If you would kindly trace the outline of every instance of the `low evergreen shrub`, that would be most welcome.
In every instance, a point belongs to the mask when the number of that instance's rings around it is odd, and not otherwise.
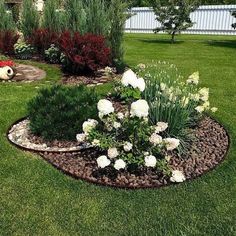
[[[88,117],[97,118],[97,109],[96,107],[98,99],[97,95],[94,90],[88,88],[84,86],[74,87],[57,86],[50,88],[45,88],[40,91],[37,96],[30,101],[28,105],[28,111],[30,122],[30,128],[33,134],[43,137],[46,140],[75,140],[78,133],[82,131],[82,125],[84,121]]]

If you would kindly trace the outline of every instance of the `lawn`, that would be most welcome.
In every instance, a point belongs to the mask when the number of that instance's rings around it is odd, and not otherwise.
[[[235,141],[236,133],[236,79],[236,37],[230,36],[179,36],[176,44],[169,44],[166,35],[162,36],[139,34],[133,34],[125,36],[126,61],[131,66],[156,60],[164,60],[176,64],[185,76],[199,70],[201,77],[201,86],[210,87],[212,105],[218,107],[219,111],[215,116],[229,131],[231,138],[231,147],[228,157],[218,168],[202,177],[191,182],[187,182],[177,186],[172,186],[160,189],[129,191],[96,186],[82,181],[75,180],[64,175],[49,165],[38,156],[23,152],[10,145],[5,136],[8,127],[17,119],[25,115],[27,101],[35,95],[40,87],[47,86],[57,82],[61,76],[58,68],[42,64],[37,64],[47,71],[47,78],[40,82],[30,84],[10,83],[0,83],[0,194],[0,235],[136,235],[163,235],[167,236],[214,235],[236,235],[236,145]],[[100,92],[106,91],[109,86],[99,88]]]

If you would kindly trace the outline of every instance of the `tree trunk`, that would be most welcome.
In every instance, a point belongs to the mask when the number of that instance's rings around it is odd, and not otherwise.
[[[174,31],[171,35],[171,43],[173,44],[175,41],[175,33]]]

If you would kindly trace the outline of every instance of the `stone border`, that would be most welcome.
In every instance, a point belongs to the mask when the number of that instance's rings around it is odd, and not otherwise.
[[[165,184],[158,186],[138,186],[134,187],[128,186],[124,186],[113,184],[107,184],[103,182],[100,182],[97,180],[94,181],[93,179],[84,177],[83,175],[81,176],[76,175],[65,169],[61,168],[57,162],[52,160],[46,156],[49,155],[58,155],[62,155],[63,153],[64,152],[41,152],[33,150],[31,150],[20,147],[13,143],[16,146],[21,149],[26,151],[30,151],[36,154],[38,154],[47,162],[53,166],[65,175],[73,177],[74,179],[83,180],[87,182],[92,183],[99,186],[108,187],[112,187],[118,189],[125,189],[129,190],[140,189],[150,189],[166,187],[170,185],[175,185],[179,183],[174,183],[168,182]],[[225,150],[224,154],[218,163],[211,167],[206,170],[200,174],[196,176],[187,179],[187,182],[191,181],[215,169],[224,161],[227,156],[231,146],[231,142],[230,137],[226,129],[219,123],[214,119],[211,119],[215,122],[223,129],[227,137],[228,144],[226,149]],[[64,153],[65,156],[66,155],[77,155],[76,153],[78,153],[82,151],[81,149],[80,151],[76,152],[72,152],[74,151]],[[92,148],[88,148],[83,150],[85,152],[94,151],[94,149]],[[12,143],[10,140],[9,141]]]
[[[20,143],[15,140],[12,134],[18,127],[21,123],[29,121],[27,117],[23,117],[25,118],[22,118],[13,123],[13,125],[8,129],[7,133],[7,137],[10,143],[11,143],[17,147],[27,151],[36,152],[48,152],[59,153],[76,152],[90,148],[91,148],[91,146],[85,143],[82,144],[77,146],[65,148],[52,147],[46,146],[46,144],[41,145],[33,143],[28,143],[28,145]],[[18,137],[21,138],[21,136]]]

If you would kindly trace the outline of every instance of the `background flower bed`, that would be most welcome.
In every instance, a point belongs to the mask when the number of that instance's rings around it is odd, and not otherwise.
[[[233,141],[230,153],[225,162],[214,171],[192,182],[175,187],[170,187],[158,190],[141,190],[133,192],[101,188],[81,181],[74,181],[49,166],[33,155],[19,151],[10,145],[4,136],[7,129],[15,120],[26,115],[26,104],[28,100],[36,95],[37,87],[47,86],[46,80],[54,83],[60,79],[60,71],[50,66],[38,64],[41,68],[46,69],[48,77],[37,84],[25,85],[19,89],[20,84],[0,84],[1,96],[0,100],[1,116],[0,130],[1,134],[0,141],[1,164],[0,168],[1,192],[0,200],[2,208],[2,213],[0,217],[3,235],[10,235],[14,232],[21,234],[49,234],[54,235],[59,233],[66,234],[90,234],[103,235],[104,232],[115,235],[132,235],[136,228],[136,235],[154,234],[179,235],[234,235],[236,231],[235,226],[235,178],[236,164],[235,160],[236,148]],[[146,63],[154,59],[167,60],[177,65],[183,74],[187,76],[198,69],[202,75],[202,86],[211,87],[212,99],[219,110],[215,117],[229,130],[232,140],[236,138],[235,123],[236,119],[235,106],[235,52],[235,37],[209,36],[179,36],[180,41],[173,46],[166,42],[170,37],[164,35],[157,39],[155,35],[127,35],[126,40],[127,53],[126,60],[129,64],[134,66],[141,62]],[[111,87],[107,86],[96,88],[101,93]],[[13,218],[15,223],[11,223]]]

